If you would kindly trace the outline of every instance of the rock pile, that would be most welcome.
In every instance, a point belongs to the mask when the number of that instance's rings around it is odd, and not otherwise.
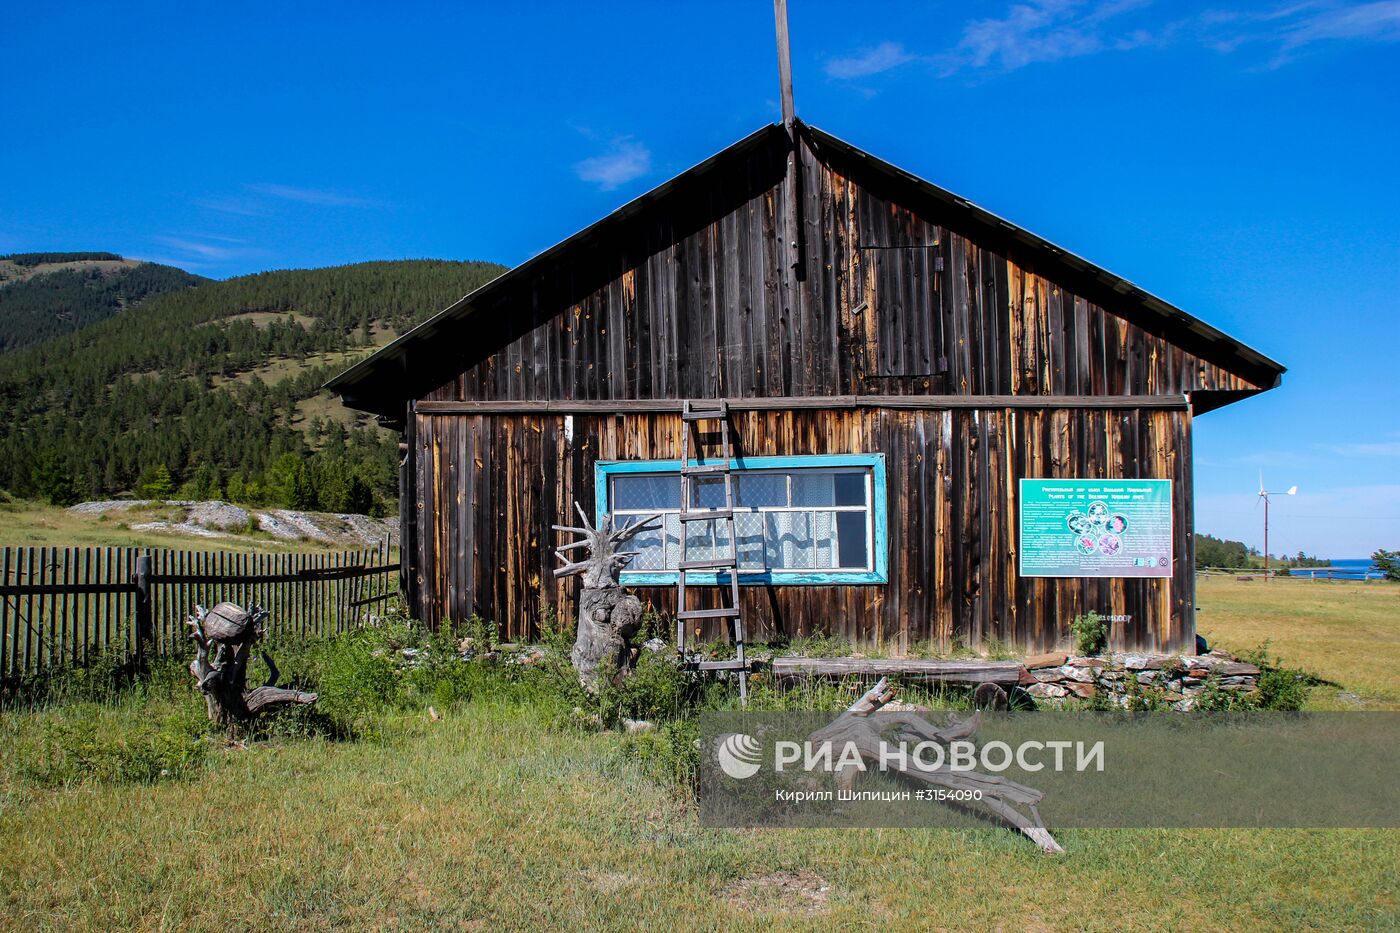
[[[1055,705],[1070,699],[1089,700],[1101,695],[1114,706],[1127,707],[1133,695],[1151,694],[1159,697],[1177,711],[1189,711],[1211,681],[1222,690],[1249,693],[1256,689],[1260,670],[1257,666],[1239,661],[1228,653],[1216,650],[1201,656],[1169,655],[1117,654],[1104,657],[1072,657],[1065,655],[1047,655],[1028,660],[1027,666],[1032,682],[1026,686],[1026,693],[1040,701]]]
[[[276,538],[289,541],[306,540],[333,546],[351,547],[376,546],[388,536],[392,547],[398,544],[397,518],[378,519],[354,514],[308,512],[280,509],[248,509],[223,501],[151,500],[107,500],[81,503],[70,507],[70,511],[79,514],[129,513],[134,517],[150,511],[156,513],[147,520],[131,524],[130,529],[141,531],[164,531],[206,538],[219,538],[244,533],[253,527]]]

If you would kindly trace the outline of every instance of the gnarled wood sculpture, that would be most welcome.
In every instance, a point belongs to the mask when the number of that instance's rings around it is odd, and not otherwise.
[[[260,654],[270,673],[267,683],[251,690],[246,689],[246,674],[254,643],[262,637],[267,611],[255,605],[246,611],[235,604],[224,602],[207,611],[201,606],[196,606],[196,615],[186,621],[192,630],[190,637],[196,644],[196,656],[189,666],[205,699],[210,719],[227,727],[232,738],[238,727],[248,724],[261,715],[285,704],[312,704],[318,699],[316,694],[275,687],[279,672],[270,655],[264,651]]]
[[[560,545],[554,553],[564,564],[553,572],[557,579],[581,573],[583,586],[578,600],[577,637],[570,658],[583,686],[591,692],[598,692],[604,678],[611,677],[614,683],[620,682],[634,668],[636,653],[630,641],[639,631],[643,612],[640,600],[621,589],[618,574],[638,553],[620,549],[640,532],[654,528],[659,515],[646,517],[614,529],[612,515],[605,515],[599,527],[594,528],[580,504],[575,505],[584,527],[553,525],[555,531],[584,535],[581,539]],[[569,552],[586,547],[589,555],[580,561],[569,558]]]
[[[883,677],[834,721],[811,735],[809,741],[815,745],[830,741],[835,748],[850,742],[866,761],[881,762],[881,743],[932,741],[946,746],[954,740],[966,740],[981,727],[981,713],[976,712],[966,719],[940,729],[913,712],[886,712],[875,722],[870,717],[895,698],[895,691]],[[1036,806],[1043,797],[1041,791],[999,776],[945,768],[934,769],[902,768],[897,772],[909,779],[957,790],[978,791],[983,804],[1032,840],[1047,854],[1060,854],[1064,852],[1046,827]],[[836,780],[843,788],[850,789],[860,772],[853,767],[837,771]],[[1029,814],[1020,812],[1013,805],[1025,806]]]

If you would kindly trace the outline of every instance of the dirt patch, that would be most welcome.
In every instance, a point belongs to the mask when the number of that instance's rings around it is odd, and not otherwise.
[[[829,909],[830,884],[810,871],[782,872],[743,879],[724,892],[723,898],[732,908],[742,911],[814,915],[824,913]]]
[[[603,894],[613,894],[635,883],[636,879],[632,876],[622,872],[595,870],[585,871],[585,875],[593,887]]]

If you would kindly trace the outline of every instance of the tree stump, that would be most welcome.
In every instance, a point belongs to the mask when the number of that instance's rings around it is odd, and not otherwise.
[[[580,504],[574,503],[584,527],[554,525],[554,530],[582,535],[581,539],[561,545],[554,553],[565,564],[554,571],[557,578],[581,574],[583,587],[578,600],[577,633],[570,660],[586,690],[596,693],[607,679],[619,684],[635,666],[637,652],[631,642],[640,629],[643,612],[640,601],[621,587],[618,574],[638,553],[619,549],[641,532],[654,527],[659,515],[647,517],[614,529],[612,515],[605,515],[599,527],[594,528]],[[588,557],[574,561],[567,553],[587,547]]]
[[[287,704],[312,704],[318,699],[316,694],[276,687],[279,671],[267,651],[259,652],[270,673],[268,682],[251,690],[246,688],[247,667],[255,644],[264,634],[263,623],[269,613],[256,605],[246,611],[237,605],[224,602],[207,611],[201,606],[196,606],[196,615],[186,622],[192,629],[190,637],[196,644],[196,656],[189,666],[205,699],[209,718],[227,728],[231,738],[261,715]]]

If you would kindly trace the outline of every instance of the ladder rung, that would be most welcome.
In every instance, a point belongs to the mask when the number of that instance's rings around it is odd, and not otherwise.
[[[712,420],[721,420],[727,417],[727,412],[723,410],[694,410],[683,413],[683,421],[692,423],[694,422]]]
[[[692,610],[683,610],[677,613],[677,618],[682,619],[730,618],[739,616],[740,610],[736,607],[726,607],[728,608]]]
[[[728,520],[733,518],[734,514],[733,509],[715,509],[702,511],[684,511],[679,514],[679,521],[684,522],[689,522],[709,520]]]
[[[685,466],[680,471],[682,475],[710,474],[731,472],[731,466],[726,462],[722,463],[697,465],[695,466]]]
[[[679,562],[678,569],[682,571],[708,569],[737,569],[737,559],[733,557],[726,557],[717,559],[699,560],[683,560]]]

